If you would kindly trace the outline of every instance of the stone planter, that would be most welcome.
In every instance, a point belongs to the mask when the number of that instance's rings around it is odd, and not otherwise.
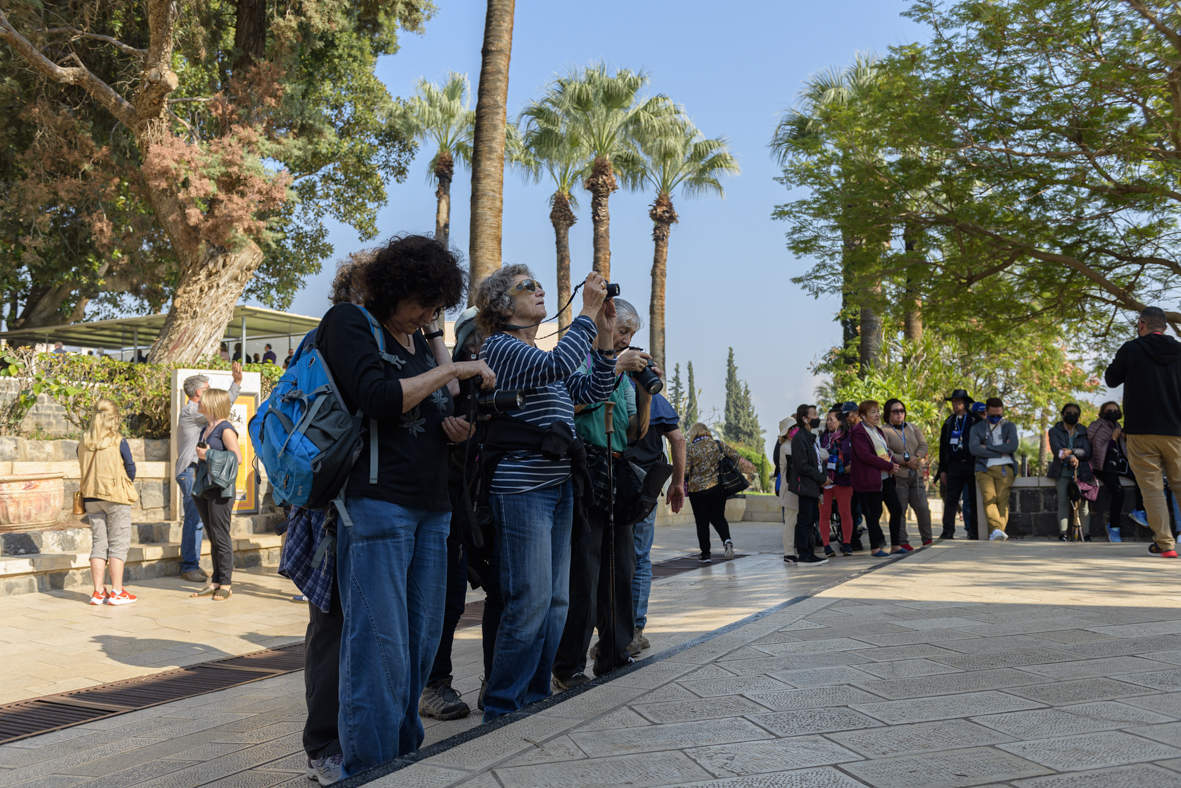
[[[62,513],[64,498],[64,474],[60,472],[8,475],[0,476],[0,532],[18,532],[45,528],[55,525]]]
[[[743,519],[747,506],[747,502],[744,496],[740,495],[726,501],[725,510],[725,515],[727,522],[739,522]]]

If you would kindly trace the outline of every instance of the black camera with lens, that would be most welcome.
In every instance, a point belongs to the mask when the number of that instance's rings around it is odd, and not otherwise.
[[[910,458],[910,456],[909,452],[904,452],[903,459],[905,462],[909,462]]]
[[[664,387],[664,382],[654,370],[655,364],[653,360],[648,359],[646,368],[638,372],[629,373],[635,382],[641,387],[650,395],[654,395],[661,392]],[[628,349],[633,350],[642,351],[642,348],[629,347]]]
[[[619,284],[615,283],[608,283],[605,285],[608,298],[614,298],[619,296],[621,292],[621,288]]]
[[[526,400],[524,392],[519,390],[494,390],[490,391],[479,391],[475,396],[477,412],[481,415],[489,415],[505,413],[521,410],[524,406]]]

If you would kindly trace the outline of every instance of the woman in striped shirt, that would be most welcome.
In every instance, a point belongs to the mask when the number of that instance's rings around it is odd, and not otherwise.
[[[501,558],[501,582],[504,605],[484,702],[484,721],[489,721],[549,695],[551,669],[567,614],[573,496],[569,459],[548,460],[539,452],[516,452],[502,459],[492,479],[489,501],[495,523]],[[476,298],[480,328],[487,338],[479,354],[496,375],[499,389],[525,391],[525,408],[508,416],[543,429],[560,420],[574,430],[574,406],[606,401],[615,387],[614,304],[606,298],[606,279],[592,272],[583,285],[583,308],[552,352],[541,351],[535,341],[539,324],[546,317],[545,292],[526,266],[510,264],[481,282]],[[589,372],[580,372],[589,354],[593,361]]]

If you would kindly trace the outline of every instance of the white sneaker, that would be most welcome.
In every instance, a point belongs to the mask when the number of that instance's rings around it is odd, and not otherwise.
[[[306,775],[308,779],[318,782],[322,786],[327,786],[340,780],[341,778],[343,756],[338,754],[315,759],[307,759]]]
[[[734,557],[734,549],[733,544],[731,540],[727,540],[724,544],[725,550],[725,556],[726,560],[732,560]]]
[[[989,538],[991,541],[1000,540],[1007,540],[1008,538],[1007,534],[1003,531],[998,529],[993,531]]]

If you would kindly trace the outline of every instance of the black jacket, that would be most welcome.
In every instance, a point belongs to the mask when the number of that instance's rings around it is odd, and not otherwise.
[[[827,480],[825,473],[820,469],[816,437],[805,427],[798,430],[792,441],[792,452],[791,459],[793,471],[789,478],[789,490],[799,496],[809,498],[820,498],[822,486]]]
[[[972,427],[981,420],[978,415],[968,412],[964,418],[963,430],[960,443],[954,450],[950,443],[953,427],[958,417],[953,414],[944,422],[941,431],[939,446],[939,465],[938,470],[941,474],[947,472],[950,465],[954,463],[973,464],[974,460],[968,448],[968,437]]]
[[[1063,422],[1059,421],[1048,430],[1049,443],[1053,459],[1047,473],[1047,477],[1051,479],[1057,479],[1062,475],[1064,463],[1059,456],[1060,451],[1067,448],[1072,448],[1073,455],[1078,458],[1079,464],[1075,474],[1080,481],[1093,482],[1094,475],[1090,460],[1091,448],[1086,429],[1080,424],[1076,426],[1072,447],[1070,435]],[[1068,477],[1073,474],[1067,473]]]
[[[1124,433],[1131,435],[1152,435],[1181,436],[1181,342],[1162,334],[1150,334],[1125,343],[1117,352],[1113,361],[1106,370],[1105,381],[1108,387],[1123,386]]]

